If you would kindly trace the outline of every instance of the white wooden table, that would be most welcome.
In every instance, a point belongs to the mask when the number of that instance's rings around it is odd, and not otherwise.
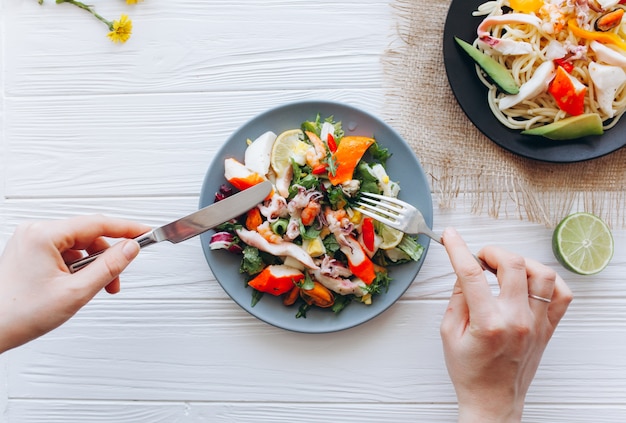
[[[116,215],[159,226],[196,208],[204,174],[215,152],[228,135],[254,115],[276,105],[300,99],[328,99],[346,102],[385,118],[385,84],[380,58],[396,38],[394,11],[387,0],[246,0],[148,0],[132,8],[121,1],[94,2],[100,14],[113,20],[126,11],[134,21],[134,33],[127,45],[113,45],[105,36],[107,28],[82,10],[48,0],[41,7],[36,0],[0,0],[1,67],[0,138],[0,224],[3,243],[20,221],[94,213]],[[454,422],[456,399],[445,368],[438,327],[455,279],[443,249],[433,245],[417,278],[399,302],[378,318],[351,330],[321,335],[298,334],[274,328],[249,315],[230,300],[214,279],[204,259],[198,238],[178,245],[165,243],[144,250],[123,276],[123,291],[116,296],[100,295],[66,325],[36,341],[0,356],[0,421],[13,423],[166,422]],[[474,250],[493,242],[551,265],[562,273],[576,297],[547,350],[528,396],[525,422],[626,422],[626,231],[615,229],[616,253],[612,264],[597,277],[576,277],[556,265],[550,249],[551,230],[526,222],[472,215],[461,203],[455,211],[435,210],[435,227],[456,226]]]

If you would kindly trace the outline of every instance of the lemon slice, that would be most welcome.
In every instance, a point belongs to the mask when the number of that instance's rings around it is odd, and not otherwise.
[[[553,233],[552,242],[553,252],[558,261],[567,269],[577,274],[588,275],[598,273],[606,267],[612,258],[614,250],[614,242],[610,229],[602,219],[592,214],[584,212],[578,212],[565,217],[557,226]]]
[[[283,175],[287,169],[291,166],[291,159],[293,159],[299,164],[304,164],[306,151],[312,146],[300,140],[303,138],[303,132],[299,129],[292,129],[279,134],[273,144],[270,159],[270,163],[272,168],[277,175]]]
[[[382,239],[382,241],[378,248],[385,250],[391,249],[397,246],[402,240],[404,233],[379,222],[376,222],[376,231]]]

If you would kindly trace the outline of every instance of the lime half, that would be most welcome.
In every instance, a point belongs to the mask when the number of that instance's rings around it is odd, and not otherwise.
[[[592,214],[584,212],[578,212],[565,217],[557,226],[553,233],[552,242],[553,252],[558,261],[567,269],[577,274],[588,275],[598,273],[606,267],[612,258],[614,250],[614,241],[608,225],[600,218]]]
[[[404,233],[379,222],[375,222],[376,231],[383,240],[379,246],[380,249],[387,250],[396,247],[402,240]]]

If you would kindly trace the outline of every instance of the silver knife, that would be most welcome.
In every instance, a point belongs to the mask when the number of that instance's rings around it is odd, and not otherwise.
[[[162,241],[168,241],[172,243],[178,243],[198,235],[242,214],[261,202],[268,196],[273,187],[271,182],[265,181],[203,208],[189,215],[148,232],[135,238],[141,248]],[[69,264],[69,271],[73,273],[79,270],[96,259],[103,251],[88,256]]]

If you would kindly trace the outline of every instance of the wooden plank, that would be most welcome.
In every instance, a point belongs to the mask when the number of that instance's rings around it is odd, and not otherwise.
[[[63,327],[33,342],[8,353],[8,390],[10,399],[53,397],[67,399],[176,401],[203,401],[302,402],[304,393],[315,402],[346,403],[450,403],[456,400],[445,368],[439,335],[439,324],[447,302],[443,300],[402,300],[376,319],[355,328],[337,333],[314,335],[285,332],[258,321],[229,301],[171,300],[156,301],[93,301]],[[528,396],[528,402],[547,404],[624,404],[626,388],[625,344],[613,341],[626,337],[626,312],[621,299],[582,299],[573,305],[571,313],[565,318],[547,349]],[[397,345],[397,339],[403,339],[402,349]]]
[[[427,422],[432,423],[448,423],[456,419],[456,406],[449,404],[381,404],[365,403],[343,404],[315,404],[303,402],[290,404],[278,403],[274,404],[238,402],[234,403],[196,402],[169,402],[159,403],[135,401],[131,402],[114,402],[51,400],[17,400],[12,402],[7,415],[7,420],[23,423],[100,423],[108,422],[163,423],[200,421],[205,422],[220,422],[255,423],[271,422],[310,423],[320,422],[355,423],[377,423],[385,421],[399,423]],[[551,405],[547,406],[527,404],[524,415],[524,422],[579,423],[597,422],[599,414],[603,423],[622,423],[626,410],[624,406],[604,406],[600,409],[592,405]]]
[[[39,96],[81,94],[142,93],[273,90],[334,89],[380,87],[382,78],[380,54],[389,44],[391,10],[387,1],[301,1],[270,0],[262,2],[234,1],[177,0],[164,2],[148,2],[132,7],[100,2],[94,8],[108,19],[117,19],[121,13],[129,14],[134,24],[132,37],[125,45],[114,45],[106,38],[107,28],[84,11],[70,5],[55,5],[53,1],[47,0],[41,7],[35,2],[6,2],[4,13],[6,57],[12,58],[5,64],[8,96]]]
[[[6,195],[12,198],[45,197],[77,197],[197,195],[200,191],[204,175],[216,152],[233,132],[254,116],[275,106],[311,98],[311,94],[305,91],[267,91],[263,92],[139,95],[133,96],[13,98],[6,99]],[[365,90],[330,90],[317,92],[315,98],[349,103],[378,115],[382,106],[381,89]]]

